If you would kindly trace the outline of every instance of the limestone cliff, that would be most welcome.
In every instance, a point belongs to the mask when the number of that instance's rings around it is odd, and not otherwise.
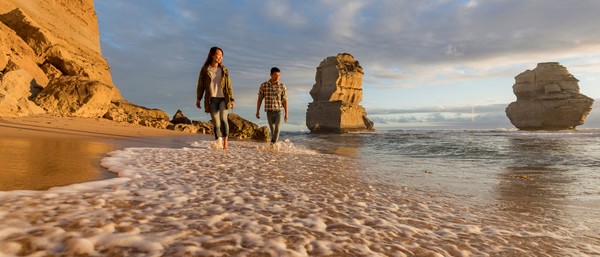
[[[3,0],[0,5],[0,106],[5,107],[1,109],[0,115],[11,116],[22,116],[44,112],[31,101],[41,104],[46,112],[58,115],[70,115],[94,117],[101,117],[112,101],[121,98],[119,91],[113,84],[107,62],[101,55],[97,18],[92,0],[32,0],[28,1],[16,0]],[[51,92],[42,95],[53,95],[54,99],[40,99],[38,93],[44,91],[48,85],[55,84],[69,90],[58,95]],[[91,95],[87,92],[97,92],[98,84],[109,91],[102,90],[102,95]],[[90,104],[86,101],[90,98],[94,99]],[[61,89],[50,89],[57,93]]]
[[[517,101],[511,103],[506,109],[506,113],[513,125],[518,128],[524,130],[554,130],[575,129],[576,126],[584,124],[585,120],[591,109],[594,100],[580,93],[578,81],[565,67],[556,62],[549,62],[547,63],[539,63],[535,69],[526,71],[515,77],[515,83],[513,86],[513,91],[517,98]]]
[[[367,118],[365,108],[359,104],[362,99],[362,79],[363,73],[362,68],[352,55],[345,53],[341,53],[336,56],[328,57],[322,61],[317,69],[315,80],[317,80],[310,92],[314,102],[309,104],[306,119],[306,124],[311,132],[328,133],[326,132],[341,133],[355,131],[360,131],[373,130],[373,123]]]

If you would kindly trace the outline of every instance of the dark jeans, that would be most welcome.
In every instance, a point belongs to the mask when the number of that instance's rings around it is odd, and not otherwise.
[[[228,117],[228,110],[225,104],[224,98],[220,98],[210,97],[210,114],[214,130],[215,140],[222,136],[227,137],[229,132]],[[221,131],[221,125],[224,131]]]
[[[271,142],[274,143],[278,141],[281,127],[284,119],[284,113],[283,109],[278,111],[267,111],[267,119],[269,127],[271,134]]]

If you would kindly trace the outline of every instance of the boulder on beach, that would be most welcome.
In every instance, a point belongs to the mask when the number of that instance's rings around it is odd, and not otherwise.
[[[171,124],[167,113],[159,109],[152,109],[136,105],[122,99],[122,100],[111,102],[106,112],[103,116],[103,118],[119,122],[125,122],[138,125],[162,129],[166,128]]]
[[[592,109],[593,99],[581,94],[578,83],[579,81],[563,66],[556,62],[549,62],[545,63],[539,63],[535,69],[526,71],[516,76],[513,91],[517,98],[517,101],[511,103],[506,109],[506,113],[512,124],[516,127],[522,130],[571,130],[576,128],[576,126],[584,124],[586,118]]]
[[[230,133],[230,138],[241,139],[252,139],[262,141],[268,141],[270,138],[268,128],[265,126],[260,127],[256,124],[245,119],[238,115],[234,113],[230,113],[228,116],[228,121]]]
[[[184,115],[182,111],[181,110],[177,110],[177,111],[174,115],[171,121],[171,123],[176,124],[192,124],[192,121]]]
[[[96,118],[101,117],[106,113],[110,106],[114,90],[114,86],[97,80],[85,80],[77,76],[62,76],[52,80],[47,87],[42,90],[33,100],[38,106],[40,106],[49,113],[61,116],[68,116],[70,115],[82,117],[91,117]]]
[[[362,79],[363,73],[362,68],[357,60],[351,55],[347,53],[341,53],[336,56],[327,57],[322,61],[317,69],[315,80],[317,80],[310,92],[313,102],[309,103],[306,118],[306,124],[309,130],[314,133],[342,133],[356,131],[369,131],[373,130],[373,122],[368,119],[365,108],[359,105],[362,99]]]
[[[260,141],[268,141],[270,138],[268,128],[265,126],[260,127],[256,124],[249,121],[234,113],[228,113],[229,137],[235,139],[252,139]],[[171,124],[166,128],[169,129],[191,133],[210,134],[214,134],[214,127],[211,121],[201,121],[191,120],[185,116],[181,110],[178,110],[171,121]]]

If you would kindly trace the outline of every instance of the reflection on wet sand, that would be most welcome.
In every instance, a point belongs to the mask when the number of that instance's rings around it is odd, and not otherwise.
[[[181,147],[186,146],[187,142],[207,138],[201,135],[190,135],[188,136],[162,137],[151,137],[147,138],[141,137],[112,138],[91,140],[84,138],[14,138],[0,137],[0,191],[19,190],[43,190],[53,187],[117,177],[113,174],[100,166],[100,161],[108,152],[127,147]]]
[[[365,145],[364,137],[360,135],[350,134],[329,135],[317,134],[310,134],[310,136],[320,139],[320,144],[317,150],[324,153],[333,154],[337,155],[351,158],[355,158],[359,157],[358,152],[359,149]]]
[[[101,168],[98,160],[108,152],[114,150],[114,144],[73,139],[27,138],[0,138],[0,190],[43,190],[51,187],[104,179],[115,177],[115,175]]]
[[[514,156],[511,163],[499,174],[499,180],[496,191],[498,200],[511,204],[510,208],[514,211],[521,212],[531,212],[539,209],[545,212],[547,211],[546,207],[556,207],[564,205],[565,197],[565,192],[569,191],[569,187],[576,182],[575,176],[569,176],[569,171],[565,167],[560,165],[565,158],[569,158],[573,154],[568,144],[565,140],[546,140],[542,138],[511,138],[509,141],[509,150],[514,152],[509,155]]]
[[[549,237],[543,242],[547,245],[539,250],[549,256],[565,256],[561,249],[566,245],[575,245],[582,242],[594,245],[597,240],[598,213],[589,203],[582,206],[575,206],[573,200],[575,196],[581,195],[580,189],[589,187],[584,174],[591,174],[580,166],[573,168],[572,163],[577,161],[578,155],[586,151],[576,146],[571,137],[559,138],[527,137],[509,138],[508,150],[513,152],[508,155],[513,156],[510,163],[498,174],[499,181],[495,189],[498,202],[497,208],[508,220],[512,219],[517,224],[523,220],[527,221],[536,220],[536,224],[531,231],[552,231],[558,235],[568,235],[562,240],[557,237]]]

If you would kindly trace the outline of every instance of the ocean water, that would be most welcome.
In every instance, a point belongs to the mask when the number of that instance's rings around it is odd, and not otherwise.
[[[524,132],[508,130],[405,130],[337,135],[314,135],[302,133],[283,133],[284,141],[273,147],[263,143],[231,140],[229,151],[216,150],[212,141],[192,141],[182,148],[131,148],[110,152],[100,165],[118,174],[118,178],[54,188],[44,191],[18,191],[0,192],[0,256],[88,255],[93,256],[600,256],[600,131],[591,129],[569,132]]]

